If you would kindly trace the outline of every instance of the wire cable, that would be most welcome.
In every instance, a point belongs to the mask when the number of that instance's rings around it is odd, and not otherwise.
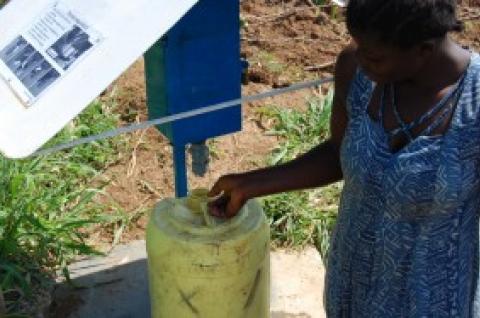
[[[88,136],[40,150],[28,157],[45,156],[81,145],[114,137],[123,134],[129,133],[140,130],[149,128],[153,126],[164,125],[176,121],[228,108],[237,106],[240,104],[247,103],[295,91],[319,86],[334,81],[333,77],[297,83],[286,87],[275,89],[265,92],[219,103],[212,105],[164,117],[130,125],[111,130],[95,135]]]

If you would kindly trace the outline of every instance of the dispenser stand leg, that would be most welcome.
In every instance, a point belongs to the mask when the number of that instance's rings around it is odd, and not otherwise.
[[[173,145],[173,155],[175,178],[175,185],[176,197],[185,197],[188,191],[187,178],[186,155],[185,149],[185,145]]]

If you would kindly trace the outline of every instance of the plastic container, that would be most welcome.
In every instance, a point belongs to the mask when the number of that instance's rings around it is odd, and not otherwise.
[[[226,221],[211,217],[206,211],[206,192],[201,190],[195,192],[187,198],[162,200],[156,207],[152,214],[147,230],[147,245],[152,317],[159,318],[269,318],[270,271],[269,254],[269,227],[260,205],[256,200],[250,200],[234,219]]]

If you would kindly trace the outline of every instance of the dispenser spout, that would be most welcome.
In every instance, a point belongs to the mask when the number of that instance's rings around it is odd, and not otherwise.
[[[209,149],[207,145],[206,146],[206,140],[200,143],[190,144],[189,151],[191,155],[192,161],[192,170],[195,175],[202,177],[206,174],[208,166],[210,160],[209,157]]]

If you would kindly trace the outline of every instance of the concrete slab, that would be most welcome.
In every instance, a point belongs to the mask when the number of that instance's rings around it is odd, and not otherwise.
[[[324,312],[323,303],[324,278],[325,273],[321,257],[315,248],[311,247],[299,252],[293,252],[286,250],[271,251],[271,279],[272,283],[271,290],[271,318],[285,318],[289,317],[304,318],[322,318],[326,317]]]
[[[136,241],[126,245],[117,247],[107,257],[88,259],[77,262],[70,267],[74,287],[62,282],[55,288],[51,317],[72,318],[150,318],[150,306],[148,288],[146,254],[144,241]],[[272,251],[271,256],[271,318],[325,318],[322,302],[324,272],[321,259],[317,251],[312,247],[300,252],[292,252],[281,250]]]

